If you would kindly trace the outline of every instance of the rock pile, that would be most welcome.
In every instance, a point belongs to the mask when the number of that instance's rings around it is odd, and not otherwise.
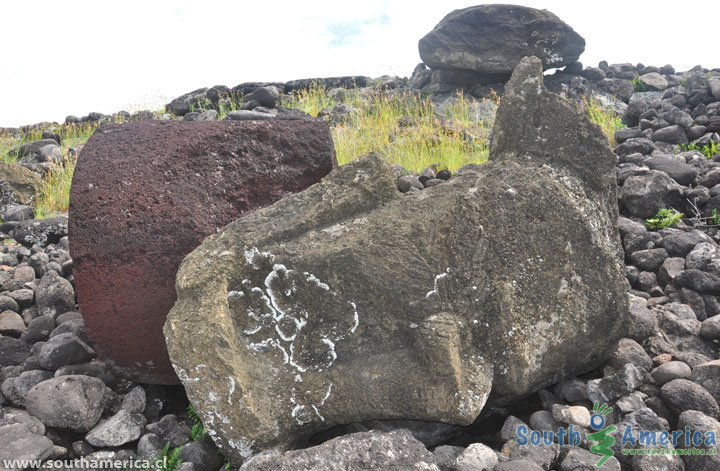
[[[129,459],[136,456],[154,460],[167,441],[181,447],[185,462],[196,462],[196,469],[216,471],[222,464],[210,440],[190,444],[192,423],[184,410],[185,401],[181,393],[157,387],[136,385],[115,377],[106,365],[97,359],[86,332],[82,315],[76,309],[75,294],[66,234],[55,243],[33,244],[28,246],[4,244],[0,253],[0,429],[0,460],[25,459]],[[198,459],[198,448],[206,451],[208,458]]]

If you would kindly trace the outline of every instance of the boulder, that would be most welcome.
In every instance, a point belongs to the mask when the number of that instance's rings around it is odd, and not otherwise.
[[[100,356],[121,375],[147,383],[178,383],[168,359],[162,332],[165,316],[175,301],[175,274],[182,258],[206,237],[247,212],[270,204],[287,194],[299,191],[317,182],[337,165],[332,140],[326,123],[319,121],[298,120],[277,122],[171,122],[151,121],[102,126],[83,148],[76,167],[70,198],[70,244],[78,302],[85,318],[88,334]]]
[[[103,413],[110,391],[100,379],[92,377],[77,375],[54,377],[36,384],[28,393],[26,399],[26,408],[29,413],[42,421],[46,426],[65,429],[79,433],[86,433],[95,426]]]
[[[270,448],[286,449],[333,425],[374,420],[404,419],[467,425],[476,419],[492,389],[499,403],[523,396],[572,375],[588,371],[610,356],[625,329],[628,308],[620,244],[615,223],[618,218],[613,170],[615,158],[599,128],[589,123],[580,108],[543,89],[541,60],[531,57],[518,66],[501,103],[491,144],[491,160],[485,166],[467,165],[446,183],[404,196],[397,190],[394,169],[373,153],[337,169],[320,183],[237,220],[206,240],[183,260],[177,276],[178,301],[168,315],[164,331],[171,360],[205,426],[225,456],[236,461]]]
[[[295,470],[304,469],[318,471],[353,470],[410,470],[439,471],[430,452],[405,429],[388,433],[374,432],[364,432],[337,438],[311,448],[283,453],[269,452],[254,458],[243,464],[240,471],[258,471]]]
[[[451,12],[430,32],[419,41],[419,53],[424,63],[433,69],[440,68],[465,69],[486,74],[504,74],[508,77],[524,57],[533,55],[541,59],[543,69],[563,67],[576,61],[584,50],[586,41],[569,26],[549,11],[514,5],[489,4],[475,6]]]
[[[42,180],[37,173],[15,163],[0,162],[0,214],[5,221],[5,208],[9,205],[17,204],[26,205],[34,202],[36,195],[40,194],[42,186]]]

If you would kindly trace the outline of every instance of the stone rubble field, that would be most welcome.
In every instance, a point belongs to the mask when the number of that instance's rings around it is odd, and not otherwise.
[[[618,428],[603,470],[652,471],[719,471],[719,455],[624,455],[620,442],[622,430],[720,432],[720,69],[677,72],[673,67],[606,63],[584,68],[578,61],[585,41],[550,12],[528,9],[513,13],[503,44],[525,24],[540,24],[557,50],[460,50],[468,33],[454,11],[420,42],[421,63],[409,79],[385,77],[385,87],[396,93],[428,93],[439,108],[458,90],[481,97],[492,89],[503,93],[490,142],[490,161],[451,172],[428,168],[415,174],[371,154],[338,168],[325,123],[278,106],[278,95],[310,85],[312,81],[240,84],[247,106],[218,123],[216,110],[197,110],[196,104],[221,102],[225,87],[196,90],[167,105],[184,122],[154,120],[102,127],[81,153],[69,218],[26,220],[28,197],[18,190],[36,177],[21,176],[24,182],[3,181],[4,243],[0,251],[0,469],[5,459],[153,459],[173,449],[182,471],[263,470],[579,471],[596,469],[592,419],[596,402],[613,407],[604,422]],[[596,97],[617,111],[627,127],[616,131],[614,148],[574,101],[583,96]],[[520,446],[517,430],[556,432],[570,427],[578,433],[579,445]],[[57,142],[51,135],[19,151],[30,173],[52,160]],[[668,227],[650,228],[646,222],[664,209],[675,209],[685,216]],[[491,5],[468,9],[475,23],[509,14]],[[140,152],[125,156],[123,142],[158,142],[149,160]],[[327,87],[367,86],[367,77],[325,78]],[[137,171],[123,180],[102,177],[114,165],[132,165]],[[203,167],[172,161],[179,152],[205,159]],[[351,109],[327,110],[330,122],[346,118]],[[179,210],[170,217],[156,199],[168,198]],[[131,183],[152,178],[156,186],[142,193]],[[115,219],[97,216],[111,203]],[[259,202],[255,185],[273,194]],[[481,67],[466,58],[491,56]],[[100,114],[67,120],[103,121]],[[231,193],[237,181],[247,182],[243,192]],[[203,138],[186,138],[195,125]],[[543,78],[543,69],[565,67]]]

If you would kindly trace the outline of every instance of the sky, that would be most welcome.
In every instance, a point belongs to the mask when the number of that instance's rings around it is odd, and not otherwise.
[[[452,0],[436,1],[368,0],[242,1],[126,0],[121,2],[66,0],[0,0],[0,127],[14,127],[45,121],[63,122],[67,115],[82,116],[94,111],[109,114],[122,110],[159,109],[173,98],[197,88],[224,85],[231,87],[246,81],[285,81],[302,78],[348,75],[380,76],[385,75],[409,76],[420,59],[417,43],[448,13],[480,2]],[[579,61],[596,67],[600,60],[660,66],[670,63],[680,72],[699,65],[709,68],[720,67],[716,28],[710,26],[720,15],[720,1],[682,2],[519,0],[515,4],[550,10],[586,39],[586,49]]]

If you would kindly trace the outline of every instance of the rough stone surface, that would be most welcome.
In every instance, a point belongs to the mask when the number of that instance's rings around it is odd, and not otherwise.
[[[36,295],[36,302],[39,316],[46,315],[54,318],[64,313],[75,309],[75,292],[71,283],[54,271],[49,271],[43,276],[38,285]]]
[[[165,349],[162,328],[167,313],[175,301],[174,277],[181,260],[206,237],[240,216],[317,182],[336,166],[333,144],[326,123],[303,120],[272,123],[198,122],[147,122],[102,126],[83,148],[76,167],[70,198],[70,240],[78,298],[90,338],[103,358],[121,374],[150,383],[177,383]]]
[[[24,205],[32,203],[41,190],[42,186],[42,179],[34,172],[15,163],[0,162],[0,211],[5,221],[5,216],[4,211],[7,206],[13,204],[20,204]]]
[[[249,460],[241,466],[240,471],[268,471],[305,469],[316,471],[358,470],[394,470],[439,471],[430,452],[405,429],[388,433],[372,432],[365,432],[337,438],[315,447],[282,453],[274,452],[266,452]]]
[[[5,460],[45,460],[53,455],[54,445],[52,441],[40,434],[36,434],[28,431],[26,427],[20,424],[11,424],[9,425],[0,426],[0,464]],[[13,469],[11,468],[6,468],[3,464],[0,468],[5,469]]]
[[[21,221],[13,231],[13,236],[16,241],[27,247],[31,247],[36,244],[44,247],[49,244],[56,244],[62,238],[68,235],[68,222],[67,218],[61,217],[36,219]]]
[[[100,379],[86,376],[73,375],[52,378],[38,384],[29,391],[26,400],[26,408],[30,414],[38,418],[47,426],[65,429],[80,433],[84,433],[92,429],[101,417],[106,401],[107,387]]]
[[[489,74],[510,74],[525,56],[535,56],[541,58],[543,69],[561,67],[576,61],[584,50],[585,40],[550,11],[514,5],[479,5],[451,12],[429,33],[419,41],[419,51],[423,62],[432,68],[445,68],[466,69]]]
[[[142,414],[136,413],[132,413],[124,409],[122,409],[113,416],[103,421],[95,427],[86,435],[85,440],[90,444],[97,447],[111,447],[120,446],[133,441],[137,440],[140,436],[146,424],[146,419]]]
[[[491,161],[481,166],[468,165],[444,184],[405,197],[396,189],[394,169],[372,154],[335,170],[319,184],[241,218],[209,238],[184,259],[177,276],[178,298],[165,325],[169,354],[193,404],[225,455],[237,460],[269,448],[286,448],[334,424],[398,418],[468,424],[478,416],[492,387],[499,401],[534,391],[572,375],[590,370],[611,354],[624,330],[628,308],[617,231],[617,208],[613,167],[615,158],[599,128],[588,123],[582,111],[543,89],[540,60],[527,58],[516,70],[499,110],[491,146]],[[388,220],[394,221],[394,231],[387,231]],[[529,231],[535,235],[530,241],[523,234]]]
[[[499,462],[495,452],[487,446],[481,443],[474,443],[467,447],[457,459],[454,466],[455,471],[492,471],[493,467]]]

